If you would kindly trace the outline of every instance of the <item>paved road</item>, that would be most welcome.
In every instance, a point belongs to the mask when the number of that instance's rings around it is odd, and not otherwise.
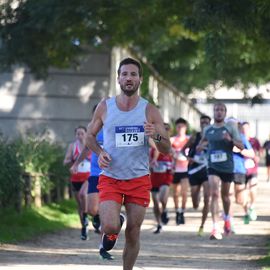
[[[154,235],[152,232],[154,228],[152,209],[148,209],[146,218],[142,227],[141,244],[141,251],[134,270],[144,269],[149,270],[180,269],[261,269],[256,260],[267,253],[266,243],[269,241],[270,231],[270,209],[269,205],[270,201],[270,183],[266,183],[265,178],[265,169],[260,167],[259,193],[257,203],[258,220],[247,225],[244,225],[242,219],[242,211],[240,207],[234,205],[236,234],[217,242],[208,240],[211,227],[210,217],[207,222],[205,236],[199,238],[196,234],[199,225],[200,217],[200,212],[191,209],[190,200],[185,225],[175,226],[172,198],[169,202],[171,220],[160,235]],[[116,259],[112,262],[106,262],[99,259],[97,245],[98,247],[99,236],[90,231],[90,239],[86,242],[79,240],[79,230],[75,228],[74,229],[66,230],[56,234],[50,234],[31,241],[25,242],[15,245],[6,245],[0,246],[0,269],[13,269],[68,270],[72,269],[81,270],[117,270],[122,269],[121,264],[121,257],[123,245],[123,230],[117,246],[112,253]]]

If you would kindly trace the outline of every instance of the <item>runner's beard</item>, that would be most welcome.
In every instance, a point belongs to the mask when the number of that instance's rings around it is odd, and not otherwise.
[[[123,87],[125,86],[121,86],[120,85],[121,89],[125,95],[131,97],[129,96],[133,96],[136,92],[137,94],[138,88],[138,87],[133,88],[135,89],[129,90],[127,90]]]
[[[224,122],[224,118],[220,119],[222,118],[215,118],[215,122],[217,123],[221,123]]]

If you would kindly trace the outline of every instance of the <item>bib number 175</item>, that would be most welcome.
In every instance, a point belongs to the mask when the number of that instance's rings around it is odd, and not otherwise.
[[[140,146],[144,145],[144,139],[145,141],[144,134],[144,130],[143,126],[117,126],[115,129],[115,141],[116,147],[133,147]]]
[[[132,141],[137,142],[138,140],[138,134],[136,133],[131,134],[133,133],[128,133],[126,134],[122,134],[123,140],[125,142],[130,142]]]

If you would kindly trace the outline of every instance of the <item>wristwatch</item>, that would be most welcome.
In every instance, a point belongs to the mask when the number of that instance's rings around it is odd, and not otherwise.
[[[156,134],[156,138],[153,138],[153,141],[157,143],[159,143],[161,141],[162,137],[160,134]]]

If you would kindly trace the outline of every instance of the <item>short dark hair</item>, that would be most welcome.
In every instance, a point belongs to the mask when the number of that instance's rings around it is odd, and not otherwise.
[[[121,68],[124,65],[132,64],[138,67],[139,75],[141,78],[142,76],[143,70],[141,65],[140,62],[132,58],[128,58],[130,57],[124,59],[120,62],[117,72],[119,77]]]
[[[200,118],[200,120],[204,119],[208,119],[210,123],[211,121],[211,117],[207,115],[201,115]]]
[[[82,129],[86,132],[87,132],[87,128],[85,126],[79,125],[81,126],[76,127],[74,131],[76,132],[74,133],[76,133],[78,129]]]
[[[225,110],[225,112],[227,112],[227,108],[225,104],[226,103],[221,102],[218,102],[214,103],[214,110],[215,108],[215,107],[219,106],[223,106]]]
[[[248,121],[245,121],[240,124],[244,125],[250,125]]]
[[[175,125],[180,124],[185,124],[187,126],[188,125],[187,121],[183,118],[179,117],[181,118],[179,118],[175,121]]]

